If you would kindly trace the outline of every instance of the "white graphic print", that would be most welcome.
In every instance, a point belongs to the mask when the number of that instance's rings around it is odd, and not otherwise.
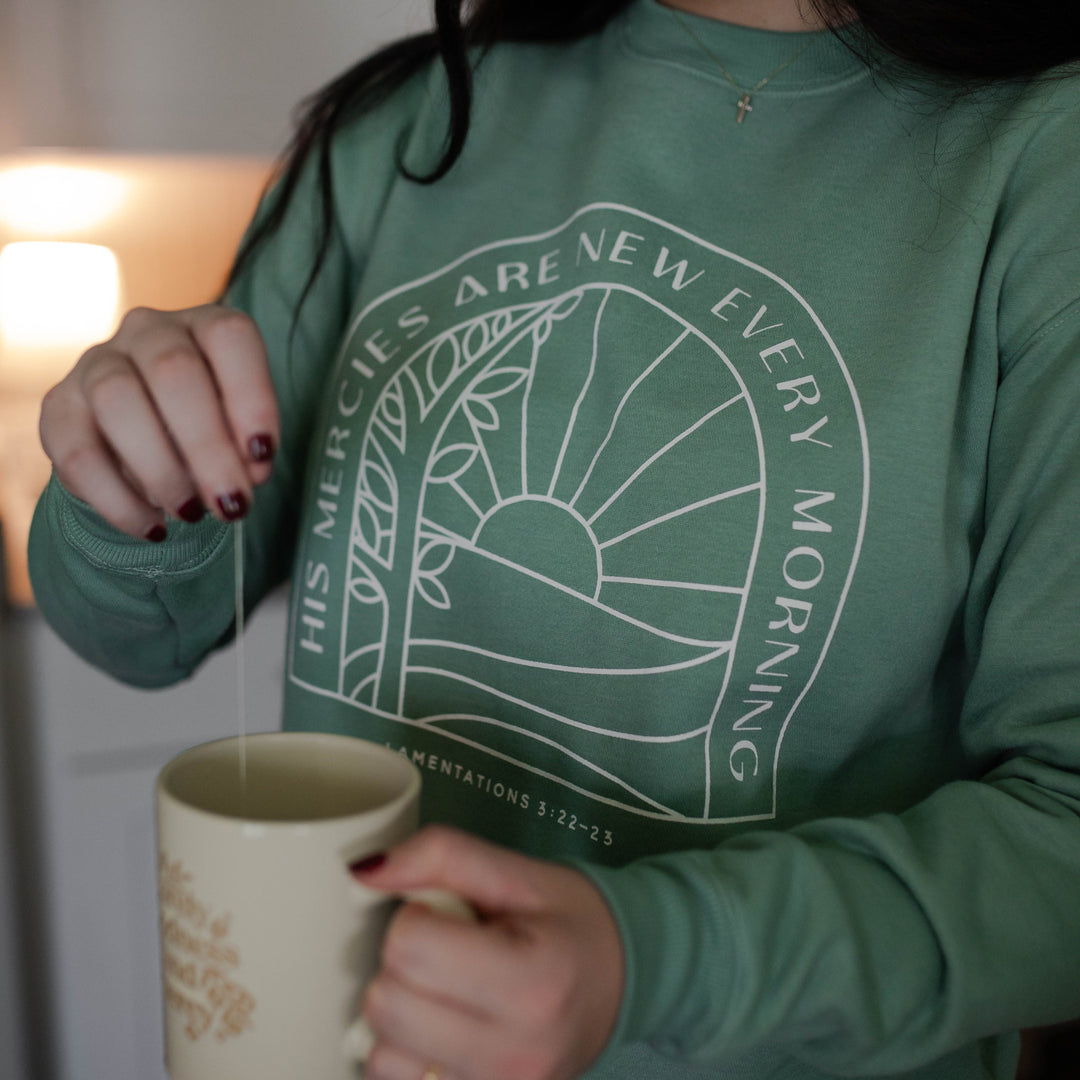
[[[856,398],[834,348],[823,366],[793,334],[794,308],[820,344],[828,336],[783,285],[784,321],[771,307],[747,304],[750,332],[727,329],[749,289],[732,286],[699,302],[718,251],[625,207],[590,207],[550,235],[498,244],[466,255],[441,272],[378,299],[362,313],[340,358],[338,401],[321,428],[324,462],[297,565],[306,589],[293,614],[290,678],[367,714],[475,748],[632,814],[686,822],[746,820],[775,814],[776,766],[784,727],[811,683],[831,637],[857,555],[865,508],[865,441]],[[754,366],[740,365],[716,338],[724,330],[737,342],[753,341]]]

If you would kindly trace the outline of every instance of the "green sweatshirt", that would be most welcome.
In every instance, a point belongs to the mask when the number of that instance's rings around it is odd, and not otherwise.
[[[290,343],[290,320],[312,260],[315,187],[310,169],[284,224],[229,296],[264,332],[283,411],[283,448],[245,528],[249,606],[291,575],[284,726],[349,733],[393,746],[424,770],[426,819],[445,820],[540,856],[575,861],[605,893],[624,936],[629,976],[617,1033],[592,1075],[605,1078],[894,1076],[940,1080],[1013,1076],[1018,1029],[1080,1014],[1080,77],[1045,86],[1010,83],[942,109],[940,92],[877,79],[827,32],[799,36],[685,17],[702,43],[748,88],[810,44],[756,93],[740,125],[734,89],[699,43],[655,0],[638,0],[599,34],[576,44],[496,47],[477,72],[472,127],[460,162],[433,186],[404,180],[396,161],[427,171],[442,149],[447,111],[441,70],[427,72],[339,135],[332,156],[336,209],[328,258]],[[186,677],[231,633],[232,531],[213,522],[174,524],[161,547],[123,538],[53,481],[35,517],[30,560],[39,606],[78,653],[136,686],[162,686]]]

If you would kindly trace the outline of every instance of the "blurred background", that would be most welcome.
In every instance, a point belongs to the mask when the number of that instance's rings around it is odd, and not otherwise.
[[[152,784],[161,765],[186,746],[236,732],[235,660],[231,652],[217,656],[188,684],[162,692],[137,692],[115,684],[71,655],[35,612],[25,566],[26,536],[33,507],[49,473],[36,431],[40,399],[88,345],[110,336],[121,314],[134,305],[180,308],[214,299],[276,155],[288,140],[296,102],[378,45],[431,24],[428,0],[0,0],[0,1080],[163,1080]],[[246,649],[250,730],[278,728],[286,598],[270,596],[250,623]]]
[[[25,567],[25,544],[32,509],[49,473],[35,433],[40,399],[90,344],[110,336],[123,311],[140,304],[169,309],[203,303],[216,296],[275,156],[288,140],[295,103],[377,45],[430,25],[430,0],[3,0],[0,4],[0,1079],[5,1080],[163,1080],[152,784],[159,768],[184,747],[235,732],[235,661],[231,650],[212,659],[187,685],[151,693],[124,689],[81,662],[59,642],[36,613]],[[280,592],[266,600],[249,625],[246,658],[249,731],[278,728],[286,599]],[[1075,1028],[1028,1034],[1021,1080],[1080,1080]]]

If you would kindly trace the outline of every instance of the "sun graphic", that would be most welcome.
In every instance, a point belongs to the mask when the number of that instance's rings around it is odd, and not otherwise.
[[[658,302],[631,289],[597,283],[546,301],[489,311],[445,332],[419,348],[381,395],[365,438],[354,515],[346,627],[342,643],[341,693],[360,703],[478,741],[503,755],[519,754],[522,735],[534,741],[533,766],[556,773],[566,754],[593,770],[596,797],[661,814],[701,813],[710,727],[724,689],[758,549],[765,478],[759,423],[740,376],[714,345]],[[642,766],[613,746],[647,741],[686,776],[685,799],[653,796]]]
[[[602,557],[599,544],[588,522],[570,506],[544,495],[523,495],[503,501],[483,516],[472,539],[475,548],[510,561],[517,559],[523,571],[560,585],[583,596],[597,599],[602,579]],[[524,535],[533,541],[525,548],[520,541]]]

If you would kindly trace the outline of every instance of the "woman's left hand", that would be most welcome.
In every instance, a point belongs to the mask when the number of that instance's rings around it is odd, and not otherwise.
[[[440,887],[470,902],[481,918],[474,924],[436,913],[418,904],[405,904],[392,920],[383,946],[382,967],[368,989],[363,1011],[377,1041],[366,1065],[366,1080],[416,1080],[436,1076],[451,1080],[572,1080],[597,1060],[615,1029],[622,998],[624,966],[621,938],[605,900],[585,876],[567,867],[533,859],[444,826],[427,827],[390,852],[382,865],[356,876],[367,886],[389,892]]]

